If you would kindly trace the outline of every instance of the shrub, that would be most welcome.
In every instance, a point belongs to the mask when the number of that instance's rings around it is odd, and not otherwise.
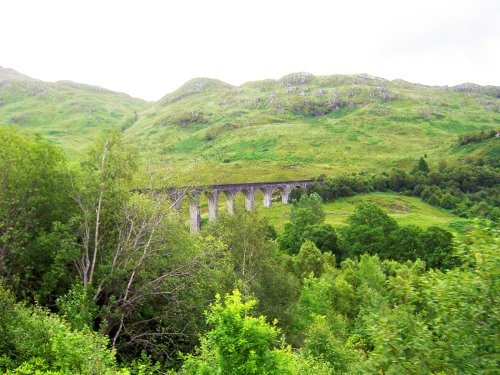
[[[27,373],[49,370],[62,373],[103,374],[119,372],[113,351],[107,349],[108,338],[88,329],[78,330],[72,330],[69,325],[56,315],[37,307],[31,308],[15,302],[12,294],[0,285],[0,338],[0,352],[4,355],[0,364],[0,370]],[[21,372],[22,367],[29,372]]]

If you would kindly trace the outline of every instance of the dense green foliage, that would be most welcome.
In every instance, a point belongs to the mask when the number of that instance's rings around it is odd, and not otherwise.
[[[347,219],[348,225],[341,229],[341,247],[344,258],[354,258],[364,253],[377,254],[382,258],[392,259],[400,261],[414,260],[419,259],[424,260],[429,268],[450,269],[458,264],[453,252],[452,239],[451,233],[438,227],[429,227],[424,231],[414,225],[400,226],[381,209],[376,206],[368,204],[358,205],[355,212]]]
[[[419,259],[424,260],[429,268],[451,268],[457,265],[458,260],[454,257],[451,233],[441,228],[432,226],[424,230],[414,225],[400,226],[380,208],[372,204],[360,204],[348,218],[345,226],[339,228],[338,233],[331,225],[323,224],[325,216],[319,195],[314,192],[310,195],[303,195],[299,200],[292,203],[290,221],[285,223],[281,232],[276,242],[284,252],[296,254],[306,241],[312,242],[316,248],[322,252],[333,253],[337,260],[357,257],[365,253],[372,254],[377,254],[382,258],[392,259],[402,261]]]
[[[401,263],[393,261],[380,261],[377,256],[363,255],[358,262],[348,259],[342,262],[340,269],[332,269],[319,277],[309,277],[304,284],[298,307],[298,330],[308,326],[328,337],[328,329],[331,339],[324,343],[315,342],[315,335],[310,338],[316,347],[321,345],[322,350],[316,350],[319,356],[330,355],[337,367],[348,373],[455,373],[495,373],[498,343],[494,327],[499,318],[496,301],[499,284],[498,271],[493,269],[498,265],[497,231],[492,231],[473,235],[474,247],[462,247],[466,264],[461,268],[444,273],[439,271],[425,272],[425,266],[421,261]],[[307,334],[304,339],[307,345]]]
[[[60,150],[39,137],[28,137],[3,128],[0,132],[0,290],[0,371],[11,373],[68,373],[293,374],[421,374],[462,373],[495,374],[498,366],[499,282],[498,229],[493,221],[476,221],[474,227],[463,228],[460,241],[445,229],[431,226],[400,225],[383,210],[372,204],[359,204],[342,227],[327,225],[321,196],[348,195],[358,190],[373,190],[375,185],[412,193],[420,183],[423,200],[437,194],[437,189],[448,189],[458,180],[456,167],[426,170],[426,163],[419,162],[413,173],[343,176],[325,181],[325,186],[316,186],[311,194],[298,194],[290,209],[289,222],[277,233],[260,214],[239,210],[233,215],[222,215],[196,235],[190,235],[166,195],[131,190],[138,163],[137,152],[115,131],[96,140],[78,166],[70,167]],[[480,206],[498,196],[497,185],[473,174],[496,176],[492,165],[466,166],[461,184],[453,185]],[[149,172],[150,186],[163,187],[162,182]]]
[[[482,160],[478,160],[469,164],[448,166],[445,160],[440,162],[437,170],[430,169],[425,159],[421,158],[410,173],[399,169],[374,175],[361,174],[341,175],[325,179],[323,185],[317,185],[314,189],[328,201],[335,198],[376,191],[392,191],[420,197],[424,201],[434,206],[440,207],[451,210],[454,214],[464,217],[482,217],[497,221],[500,217],[500,198],[498,186],[500,182],[500,167],[497,160],[490,159],[488,164]]]
[[[95,373],[104,374],[119,373],[114,352],[107,349],[108,338],[88,329],[77,331],[71,329],[69,324],[56,315],[37,307],[32,308],[16,303],[12,295],[0,285],[0,334],[2,338],[0,342],[0,371],[15,374],[45,373],[58,374],[76,373],[89,374]]]
[[[222,244],[207,241],[202,243],[194,242],[171,209],[168,200],[130,193],[126,182],[136,167],[133,150],[122,144],[120,137],[115,133],[97,141],[77,170],[69,171],[59,151],[39,138],[24,138],[10,131],[1,131],[0,138],[3,145],[0,163],[2,172],[0,224],[0,272],[5,284],[16,292],[17,296],[31,301],[35,300],[64,316],[73,327],[79,329],[97,329],[110,337],[111,347],[119,349],[119,356],[136,356],[146,349],[149,353],[168,358],[171,353],[177,359],[176,350],[192,347],[195,343],[199,319],[186,321],[183,312],[187,309],[202,315],[203,307],[195,297],[210,300],[220,288],[216,287],[193,291],[194,286],[206,279],[211,279],[210,272],[217,272],[207,265],[206,261],[223,248]]]
[[[253,213],[243,212],[237,212],[234,216],[222,215],[213,226],[208,227],[206,231],[208,238],[212,237],[225,244],[225,253],[217,262],[217,268],[223,271],[220,275],[220,281],[224,287],[221,292],[229,292],[235,288],[239,288],[242,292],[255,296],[259,301],[257,311],[262,314],[276,318],[287,325],[292,319],[290,307],[298,294],[299,283],[294,274],[290,272],[287,259],[282,256],[269,234],[269,226],[267,222]]]
[[[317,194],[314,193],[310,195],[303,195],[299,200],[292,202],[290,217],[290,221],[285,223],[283,231],[278,238],[278,242],[281,248],[290,253],[297,253],[302,243],[307,239],[312,241],[324,251],[329,251],[334,252],[336,249],[336,235],[334,230],[331,226],[322,224],[325,218],[325,214],[322,205],[322,198]]]
[[[198,356],[191,356],[187,357],[181,373],[192,374],[245,374],[249,375],[268,374],[304,374],[304,365],[297,367],[299,359],[295,357],[279,338],[279,330],[273,325],[266,323],[264,316],[253,317],[249,314],[256,301],[252,299],[244,303],[241,299],[241,295],[237,290],[231,295],[226,295],[224,307],[220,302],[220,296],[207,315],[207,323],[213,327],[202,341]],[[318,369],[308,369],[310,373]]]
[[[68,276],[66,266],[75,260],[77,254],[73,242],[73,237],[68,227],[72,213],[76,206],[71,197],[72,189],[71,182],[73,174],[66,165],[64,156],[60,151],[41,138],[25,138],[12,131],[0,129],[0,169],[1,173],[0,194],[0,238],[1,274],[9,276],[9,285],[15,288],[22,297],[31,299],[36,298],[44,303],[51,304],[55,302],[52,294],[64,294],[72,281]]]

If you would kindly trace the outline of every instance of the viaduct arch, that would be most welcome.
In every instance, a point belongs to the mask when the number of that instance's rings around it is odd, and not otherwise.
[[[189,195],[189,203],[190,225],[191,233],[198,233],[201,228],[200,195],[205,194],[208,199],[208,217],[209,221],[215,221],[218,213],[218,203],[220,195],[224,194],[226,198],[227,210],[228,214],[233,214],[235,209],[235,201],[236,195],[240,192],[244,193],[245,201],[245,208],[249,211],[254,210],[254,199],[255,193],[259,190],[263,192],[264,199],[263,203],[264,207],[271,207],[272,203],[272,194],[276,189],[280,192],[282,203],[289,204],[292,189],[296,187],[303,188],[307,190],[315,183],[322,183],[322,181],[316,180],[298,180],[296,181],[268,182],[214,185],[203,187],[195,187],[190,190]],[[179,190],[169,191],[170,198],[175,202],[176,209],[181,210],[183,192]]]

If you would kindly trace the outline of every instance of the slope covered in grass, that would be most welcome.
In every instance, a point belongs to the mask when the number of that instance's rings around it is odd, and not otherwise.
[[[366,75],[352,75],[314,76],[308,73],[294,73],[280,79],[249,82],[237,87],[214,79],[202,78],[193,79],[155,103],[150,103],[101,88],[66,81],[49,83],[30,78],[13,70],[0,68],[0,126],[15,126],[29,132],[37,132],[63,147],[71,159],[78,160],[83,148],[105,130],[118,127],[124,131],[125,137],[139,149],[144,165],[157,170],[182,184],[213,184],[255,181],[303,179],[346,172],[378,172],[398,168],[408,169],[422,156],[427,154],[429,163],[462,161],[471,158],[500,159],[499,137],[461,146],[457,142],[459,135],[500,129],[500,87],[467,84],[451,87],[426,86],[398,80],[391,81]]]
[[[132,125],[137,119],[138,113],[150,105],[143,100],[134,98],[122,93],[118,93],[100,88],[67,81],[63,81],[51,83],[32,79],[13,70],[0,68],[0,126],[16,126],[26,131],[39,133],[51,141],[62,146],[71,158],[78,157],[82,149],[105,130],[114,127],[126,127]]]
[[[485,151],[481,145],[457,147],[457,136],[477,131],[496,129],[500,126],[500,87],[467,84],[451,87],[431,87],[398,80],[390,81],[365,75],[317,77],[307,73],[295,73],[280,79],[246,83],[236,88],[220,81],[201,78],[190,81],[173,93],[168,95],[140,115],[139,120],[125,132],[144,152],[144,158],[152,162],[173,165],[173,172],[191,178],[193,166],[197,167],[196,176],[208,183],[219,183],[225,181],[252,181],[309,178],[323,173],[328,174],[343,172],[387,170],[394,167],[408,168],[425,153],[431,161],[440,159],[457,160],[467,156],[471,146],[477,154],[498,155],[498,140],[494,138]]]
[[[358,195],[351,197],[340,198],[334,201],[328,202],[324,205],[326,216],[325,222],[336,227],[345,224],[348,216],[352,214],[357,206],[363,203],[371,203],[381,208],[397,221],[399,225],[416,225],[422,228],[427,228],[431,226],[438,226],[453,231],[456,226],[460,226],[469,221],[458,217],[445,210],[431,206],[420,199],[416,197],[411,197],[393,193],[372,193]],[[269,222],[279,228],[289,216],[291,206],[278,203],[269,208],[265,208],[260,205],[257,209],[260,214],[268,218]]]

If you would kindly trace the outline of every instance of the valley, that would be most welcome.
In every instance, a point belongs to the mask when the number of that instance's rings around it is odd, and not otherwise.
[[[298,72],[276,80],[251,82],[235,87],[214,79],[196,78],[154,103],[96,87],[70,82],[43,82],[0,67],[0,337],[0,373],[173,374],[273,374],[470,373],[471,363],[478,373],[495,374],[498,313],[493,302],[498,295],[498,223],[500,219],[499,166],[500,87],[466,84],[450,87],[434,87],[361,75],[316,76]]]

